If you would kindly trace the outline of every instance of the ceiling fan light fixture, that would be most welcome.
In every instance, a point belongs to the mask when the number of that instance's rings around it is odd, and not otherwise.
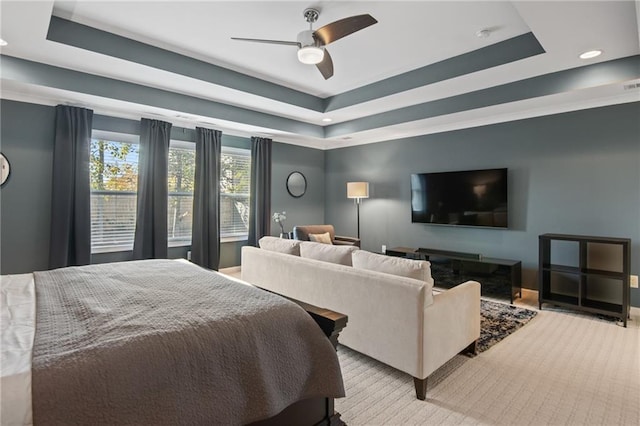
[[[299,49],[297,53],[299,61],[305,64],[317,64],[323,61],[324,55],[324,49],[314,46],[306,46]]]
[[[296,46],[298,49],[297,53],[300,63],[315,65],[326,81],[334,75],[334,70],[333,61],[329,52],[323,48],[327,45],[377,23],[378,21],[369,14],[356,15],[338,20],[328,24],[316,30],[313,30],[313,25],[317,20],[319,15],[319,11],[315,9],[306,9],[303,14],[305,19],[309,24],[309,29],[298,33],[297,40],[293,41],[249,38],[230,37],[235,40],[279,45]]]

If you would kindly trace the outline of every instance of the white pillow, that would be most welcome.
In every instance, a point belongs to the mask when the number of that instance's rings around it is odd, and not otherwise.
[[[300,246],[300,256],[304,258],[308,258],[322,261],[350,266],[352,265],[352,253],[358,250],[358,247],[354,246],[342,246],[325,244],[314,242],[301,241]]]
[[[372,253],[364,250],[360,250],[352,254],[352,263],[354,268],[380,272],[416,279],[427,283],[433,286],[433,281],[430,270],[430,262],[422,260],[415,260]]]
[[[285,239],[269,236],[264,236],[259,240],[259,244],[260,248],[265,250],[300,256],[300,241],[297,240]]]
[[[332,244],[332,241],[329,232],[324,232],[326,233],[318,234],[308,234],[310,242],[316,242],[326,244]]]

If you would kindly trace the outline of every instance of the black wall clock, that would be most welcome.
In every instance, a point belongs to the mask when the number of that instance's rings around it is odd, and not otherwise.
[[[10,166],[10,164],[8,160],[4,155],[5,154],[0,153],[0,186],[4,185],[8,179],[11,171]]]

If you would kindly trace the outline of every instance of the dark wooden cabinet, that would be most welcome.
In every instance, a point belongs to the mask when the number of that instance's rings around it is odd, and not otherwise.
[[[500,277],[493,280],[498,286],[508,286],[507,291],[512,305],[516,297],[522,297],[521,283],[522,279],[522,270],[521,261],[517,260],[503,259],[484,257],[479,254],[466,253],[429,248],[420,248],[396,247],[386,250],[385,254],[391,256],[412,258],[413,259],[432,260],[432,258],[441,258],[450,260],[449,267],[454,275],[464,274],[467,278],[479,281],[482,285],[482,295],[493,297],[497,294],[485,294],[487,277]],[[499,291],[502,297],[503,291]]]
[[[629,314],[630,298],[630,239],[558,234],[544,234],[539,236],[539,307],[546,303],[593,313],[601,314],[620,318],[626,328]]]

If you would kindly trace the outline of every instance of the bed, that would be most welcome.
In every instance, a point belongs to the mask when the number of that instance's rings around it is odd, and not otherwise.
[[[309,314],[295,303],[218,273],[202,269],[186,261],[166,260],[145,260],[68,268],[2,277],[1,285],[2,307],[2,424],[81,424],[104,425],[125,424],[184,425],[289,423],[289,415],[296,416],[295,424],[340,424],[339,415],[333,414],[333,398],[345,396],[342,379],[334,346]],[[316,418],[320,410],[324,411],[322,421]]]

